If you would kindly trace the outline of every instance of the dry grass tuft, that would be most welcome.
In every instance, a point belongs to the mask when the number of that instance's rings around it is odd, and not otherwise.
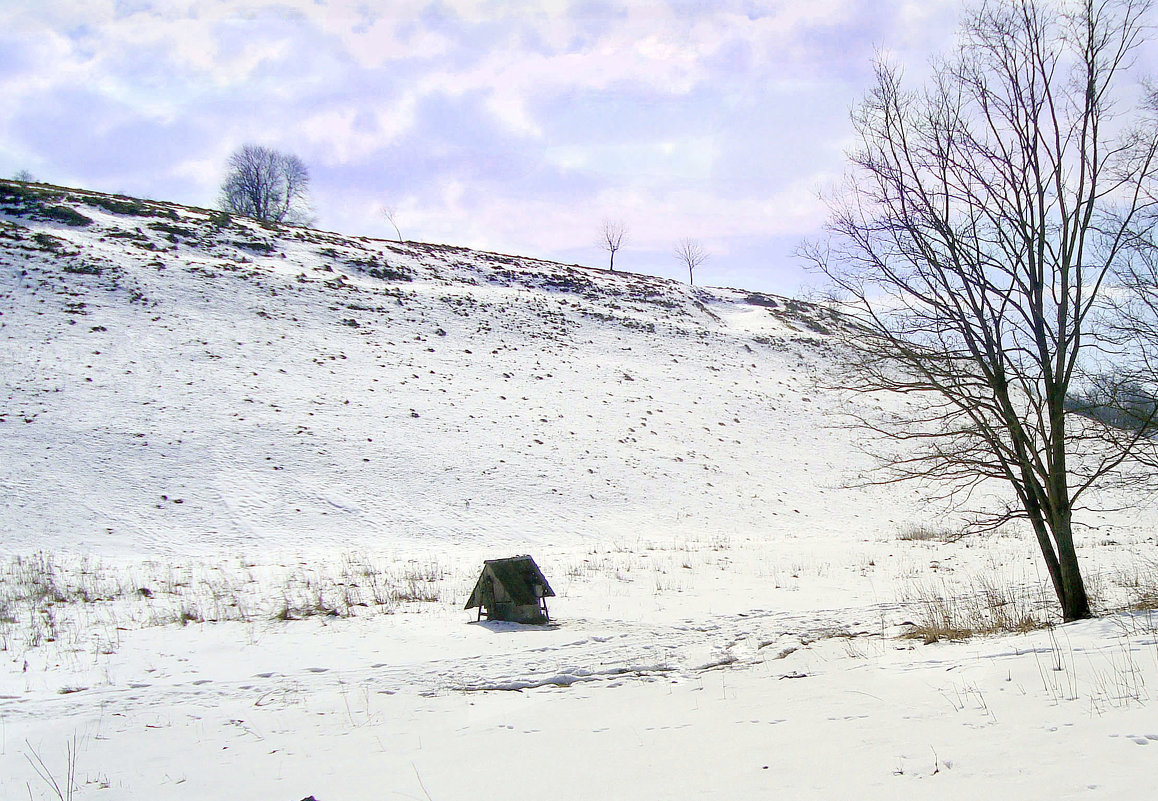
[[[954,542],[965,536],[962,531],[953,529],[941,528],[926,523],[917,523],[902,529],[897,535],[898,541],[917,541]]]
[[[1043,595],[1041,588],[1015,587],[999,584],[988,578],[980,578],[963,592],[953,592],[945,585],[917,584],[903,601],[916,607],[917,615],[911,628],[903,637],[911,639],[919,639],[928,644],[943,640],[961,640],[980,635],[1029,632],[1052,624],[1048,601]]]
[[[16,655],[52,642],[59,649],[107,654],[117,650],[120,631],[156,626],[270,620],[292,621],[321,616],[350,617],[366,613],[390,614],[405,605],[443,603],[458,577],[436,560],[403,562],[395,558],[346,553],[337,564],[303,562],[260,566],[241,560],[176,564],[153,562],[122,563],[37,553],[0,559],[0,651]]]
[[[1128,570],[1123,570],[1111,578],[1111,582],[1116,586],[1121,594],[1122,608],[1128,611],[1143,611],[1158,610],[1158,562],[1150,559],[1138,559],[1133,562]]]

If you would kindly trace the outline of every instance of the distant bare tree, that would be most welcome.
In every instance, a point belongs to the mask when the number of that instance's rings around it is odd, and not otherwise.
[[[614,260],[615,254],[621,247],[627,236],[628,230],[626,224],[619,220],[604,219],[601,226],[598,244],[600,248],[609,252],[610,258],[609,269],[614,272]]]
[[[1141,218],[1133,235],[1129,256],[1116,269],[1116,287],[1106,298],[1106,319],[1118,348],[1108,373],[1096,377],[1078,400],[1077,408],[1144,430],[1152,440],[1158,427],[1158,328],[1158,215]],[[1158,467],[1158,458],[1147,459],[1144,454],[1142,460]]]
[[[221,187],[220,206],[223,210],[267,221],[308,224],[310,217],[308,194],[310,179],[307,167],[296,155],[282,153],[276,150],[256,145],[244,145],[231,155],[228,162],[228,173]]]
[[[884,419],[862,419],[860,424],[895,444],[882,454],[893,473],[885,479],[941,483],[946,498],[965,501],[987,482],[1001,482],[1009,493],[1000,507],[981,510],[983,529],[1017,518],[1029,521],[1066,622],[1091,616],[1091,611],[1074,541],[1075,514],[1099,486],[1121,477],[1125,460],[1148,444],[1144,428],[1124,430],[1075,413],[1070,389],[1079,387],[1088,366],[1104,358],[1110,343],[1095,314],[1106,284],[1137,247],[1153,259],[1155,246],[1144,243],[1158,219],[1158,122],[1150,112],[1124,117],[1114,92],[1148,33],[1146,0],[988,0],[965,14],[958,52],[933,64],[931,81],[916,91],[904,89],[898,68],[879,62],[875,85],[853,115],[857,136],[845,189],[831,200],[830,239],[805,247],[805,253],[850,300],[850,391],[903,394],[915,402]]]
[[[398,242],[402,242],[403,240],[399,227],[396,220],[397,214],[397,207],[393,205],[388,205],[382,208],[382,216],[389,222],[396,232]]]
[[[678,242],[672,254],[687,268],[689,275],[689,285],[694,285],[694,272],[701,264],[708,260],[709,255],[700,242],[694,239],[684,238]]]
[[[1124,380],[1148,384],[1153,389],[1158,389],[1158,210],[1148,216],[1140,216],[1131,233],[1128,257],[1115,267],[1116,290],[1108,295],[1106,304],[1107,318],[1122,347],[1121,357],[1115,361],[1114,370]],[[1158,89],[1153,89],[1148,105],[1158,114]]]
[[[21,182],[31,183],[37,181],[29,170],[25,169],[20,169],[13,176],[13,180]]]

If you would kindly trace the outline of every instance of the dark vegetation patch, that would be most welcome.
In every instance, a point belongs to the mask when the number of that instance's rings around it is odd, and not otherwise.
[[[58,253],[62,252],[67,243],[64,239],[42,232],[38,232],[33,235],[33,239],[40,248],[54,253]]]
[[[197,238],[197,230],[188,227],[164,222],[149,222],[148,227],[153,230],[168,234],[172,237]]]
[[[16,205],[30,207],[64,199],[68,196],[62,191],[50,188],[22,183],[0,182],[0,203],[7,205]]]
[[[115,229],[107,231],[102,237],[104,239],[124,240],[135,246],[145,250],[153,251],[164,250],[164,248],[159,247],[152,241],[148,235],[143,232],[139,229]]]
[[[84,227],[93,223],[92,219],[67,206],[47,206],[31,214],[32,218],[50,221],[59,222],[66,225],[77,227]]]
[[[780,303],[772,296],[762,293],[753,292],[747,295],[745,302],[751,305],[774,309],[779,307]]]
[[[788,345],[785,341],[764,335],[756,335],[752,337],[752,341],[761,345],[767,346],[776,351],[787,351]]]
[[[621,319],[621,325],[629,329],[654,334],[656,331],[655,323],[650,321],[646,322],[630,318]]]
[[[798,319],[798,322],[806,329],[821,335],[828,336],[834,333],[833,329],[816,319],[807,317]]]
[[[89,206],[101,209],[114,214],[132,216],[152,216],[152,212],[145,204],[138,200],[130,198],[122,198],[103,196],[90,196],[82,198],[82,202]]]
[[[80,197],[79,201],[91,207],[98,208],[110,213],[125,216],[164,218],[177,221],[178,215],[174,210],[157,204],[125,196],[90,195]]]
[[[346,308],[352,311],[371,312],[381,314],[387,313],[390,310],[386,307],[380,306],[369,306],[358,303],[351,303],[346,304]]]
[[[91,224],[91,219],[67,206],[47,204],[64,200],[76,200],[64,192],[56,189],[19,183],[0,182],[0,202],[6,212],[42,221],[56,222],[79,227]]]
[[[777,298],[761,293],[749,293],[745,299],[749,304],[777,310],[777,315],[792,327],[797,329],[801,328],[823,336],[832,336],[838,330],[849,325],[838,312],[810,302],[786,298]]]
[[[235,240],[230,243],[237,247],[249,250],[253,252],[267,255],[273,253],[276,248],[274,244],[269,242],[258,240]]]
[[[93,275],[100,276],[103,272],[101,266],[82,261],[74,262],[66,263],[62,268],[64,272],[72,274]]]
[[[148,237],[139,230],[117,229],[112,230],[105,234],[105,238],[118,239],[123,239],[135,241],[148,241]]]
[[[287,230],[287,235],[302,241],[306,241],[316,244],[320,243],[361,250],[367,250],[367,248],[354,239],[323,231],[304,228],[299,228]],[[332,258],[338,258],[335,250]]]
[[[4,220],[0,220],[0,238],[12,240],[16,242],[22,242],[26,240],[28,231],[27,227],[14,222]]]
[[[347,264],[375,278],[388,281],[412,281],[413,277],[409,270],[401,267],[392,266],[384,259],[380,259],[376,256],[372,255],[366,258],[352,258],[347,260]]]
[[[445,295],[440,297],[440,300],[448,306],[452,312],[460,316],[466,317],[470,317],[476,314],[479,306],[478,302],[473,296],[467,295]]]
[[[543,287],[549,290],[579,293],[589,292],[595,288],[594,282],[585,276],[577,274],[549,274],[543,282]]]

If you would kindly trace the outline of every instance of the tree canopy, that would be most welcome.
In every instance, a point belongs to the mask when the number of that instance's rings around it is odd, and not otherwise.
[[[308,170],[299,157],[262,146],[247,144],[235,151],[228,160],[228,172],[221,187],[220,209],[266,221],[307,224],[311,219],[308,194],[310,179]]]

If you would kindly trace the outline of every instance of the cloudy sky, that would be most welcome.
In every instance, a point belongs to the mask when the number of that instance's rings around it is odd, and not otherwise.
[[[0,176],[27,168],[38,180],[204,206],[214,205],[228,154],[243,143],[257,143],[299,155],[310,168],[317,226],[350,234],[394,236],[381,210],[393,206],[403,236],[591,265],[607,263],[596,242],[603,219],[621,220],[630,232],[615,265],[621,269],[685,278],[671,252],[680,237],[698,238],[712,256],[696,277],[703,283],[794,293],[809,280],[791,251],[823,221],[817,191],[839,177],[850,132],[848,110],[868,86],[874,52],[886,52],[919,73],[930,53],[950,46],[959,6],[954,0],[442,0],[279,0],[0,0]]]

